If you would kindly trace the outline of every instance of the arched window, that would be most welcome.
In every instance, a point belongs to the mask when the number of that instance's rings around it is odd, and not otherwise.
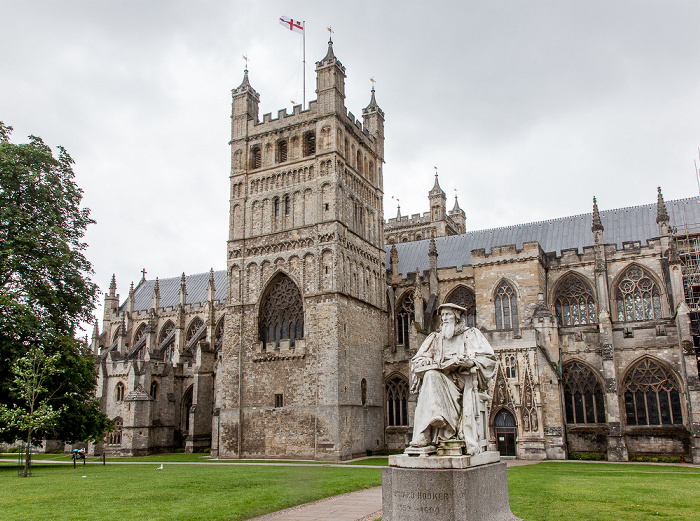
[[[409,335],[410,327],[413,323],[415,319],[413,294],[409,293],[403,297],[397,309],[396,318],[397,326],[397,344],[402,345],[409,349]]]
[[[638,321],[658,318],[662,318],[660,294],[659,288],[650,275],[642,268],[638,266],[630,266],[623,274],[617,286],[616,291],[617,312],[619,321]]]
[[[156,400],[158,391],[158,384],[155,380],[151,382],[150,391],[150,395],[153,400]]]
[[[290,202],[290,198],[289,196],[285,196],[284,203],[284,207],[285,215],[289,215],[290,213],[291,206]]]
[[[504,280],[498,286],[495,293],[495,304],[496,328],[500,330],[512,330],[517,333],[518,331],[518,314],[516,293],[514,287],[508,282]]]
[[[455,304],[467,309],[467,327],[476,327],[476,311],[475,296],[473,292],[464,286],[458,286],[446,297],[446,302]]]
[[[122,382],[118,382],[115,387],[115,401],[123,401],[125,396],[125,386]]]
[[[606,423],[603,389],[600,381],[592,370],[585,364],[574,361],[564,366],[563,371],[564,393],[566,420],[568,424]]]
[[[138,328],[134,336],[133,342],[134,346],[145,334],[146,330],[146,325],[147,324],[143,323]]]
[[[408,395],[408,382],[399,375],[386,382],[387,416],[387,424],[389,427],[400,426],[408,426],[408,413],[407,409]]]
[[[186,337],[186,343],[188,343],[194,338],[196,334],[204,325],[204,323],[201,318],[195,317],[190,323],[189,327],[187,328]]]
[[[222,317],[219,321],[216,327],[214,335],[214,347],[216,352],[221,351],[223,345],[224,331],[224,318]]]
[[[159,349],[163,349],[164,353],[164,360],[167,361],[172,359],[173,351],[174,353],[175,338],[174,336],[170,339],[166,345],[163,345],[173,331],[174,329],[174,324],[172,321],[168,321],[161,329],[160,332],[158,342]]]
[[[506,373],[506,377],[510,379],[517,379],[517,363],[516,356],[512,354],[510,355],[506,355],[505,358]]]
[[[361,393],[361,404],[362,406],[366,406],[367,400],[367,382],[365,378],[362,378],[360,387]]]
[[[682,424],[682,411],[680,395],[676,381],[672,373],[649,358],[644,358],[630,371],[623,384],[626,417],[627,425],[659,425]]]
[[[183,395],[182,403],[181,420],[181,430],[185,435],[189,434],[190,420],[190,413],[193,403],[193,385],[190,385]]]
[[[358,172],[362,173],[362,159],[361,152],[358,150],[356,154],[356,167],[358,171]]]
[[[274,213],[274,217],[279,217],[280,209],[280,203],[279,198],[275,198],[273,202]]]
[[[580,275],[570,274],[563,278],[557,287],[554,296],[554,300],[555,310],[559,325],[566,326],[584,324],[592,324],[597,323],[596,314],[596,306],[593,291],[590,286]]]
[[[309,132],[304,135],[304,156],[307,156],[315,154],[315,147],[316,141],[314,132]]]
[[[277,144],[277,162],[281,163],[287,161],[288,151],[288,144],[287,140],[280,140]]]
[[[109,433],[107,441],[108,444],[117,445],[121,444],[122,440],[123,421],[121,417],[118,417],[113,420],[113,430]]]
[[[251,169],[257,169],[261,168],[262,164],[262,151],[261,147],[256,145],[251,150]]]
[[[259,336],[263,343],[263,350],[268,342],[274,342],[277,348],[280,344],[280,340],[290,339],[290,346],[294,346],[295,339],[304,337],[304,317],[302,297],[300,291],[291,279],[284,275],[279,275],[270,284],[260,307],[259,330]]]

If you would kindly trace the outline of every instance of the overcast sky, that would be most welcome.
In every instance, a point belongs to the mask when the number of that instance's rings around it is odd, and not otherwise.
[[[370,76],[376,79],[376,100],[386,115],[385,218],[395,217],[398,197],[404,215],[427,211],[435,165],[451,209],[455,188],[467,217],[468,231],[590,212],[594,194],[601,210],[654,202],[659,184],[667,200],[698,194],[694,165],[700,143],[700,3],[696,1],[431,1],[217,1],[34,1],[0,0],[0,120],[14,127],[13,142],[24,142],[28,134],[40,135],[49,146],[64,145],[74,158],[77,181],[97,223],[86,234],[96,283],[105,291],[114,272],[122,300],[145,267],[149,280],[224,268],[227,235],[231,90],[241,84],[246,54],[251,83],[261,96],[260,115],[302,102],[302,37],[279,26],[279,15],[306,20],[307,100],[315,99],[315,63],[326,55],[329,26],[333,27],[334,52],[346,68],[346,107],[359,118],[370,97]]]

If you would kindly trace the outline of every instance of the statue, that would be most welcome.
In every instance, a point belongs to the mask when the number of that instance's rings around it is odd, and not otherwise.
[[[485,438],[485,417],[486,405],[490,397],[487,393],[489,383],[496,371],[496,358],[490,344],[478,329],[466,327],[466,309],[454,304],[444,304],[439,307],[442,326],[440,331],[429,335],[411,360],[410,375],[411,392],[418,394],[414,423],[413,438],[406,452],[421,450],[427,453],[436,452],[436,447],[440,442],[463,441],[467,455],[473,455],[481,452],[481,443]]]

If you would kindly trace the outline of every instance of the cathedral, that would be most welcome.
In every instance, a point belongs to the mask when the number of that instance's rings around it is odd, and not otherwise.
[[[316,63],[316,101],[259,118],[259,97],[245,72],[241,85],[232,91],[230,214],[225,270],[147,280],[144,276],[121,301],[114,277],[105,296],[101,332],[96,325],[91,344],[98,370],[98,398],[115,427],[103,442],[89,447],[94,454],[139,455],[178,449],[226,458],[292,458],[337,461],[385,450],[402,450],[410,439],[416,399],[408,385],[409,361],[427,335],[439,326],[437,307],[447,301],[466,308],[469,326],[480,328],[495,350],[499,364],[490,391],[489,446],[503,455],[529,459],[564,459],[573,454],[591,454],[618,462],[641,456],[674,456],[700,463],[700,384],[698,377],[700,306],[700,206],[697,198],[664,201],[660,188],[653,204],[600,211],[594,198],[591,213],[506,227],[467,232],[466,215],[456,200],[450,211],[436,173],[426,213],[383,219],[384,114],[372,93],[359,121],[345,106],[345,69],[329,43],[326,56]]]

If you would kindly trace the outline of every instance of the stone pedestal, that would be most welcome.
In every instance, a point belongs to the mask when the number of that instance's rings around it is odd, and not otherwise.
[[[402,455],[390,457],[390,466],[382,469],[383,521],[423,521],[427,519],[438,521],[519,521],[510,511],[508,495],[506,464],[499,461],[498,453],[486,452],[475,456],[447,457],[413,457]]]

